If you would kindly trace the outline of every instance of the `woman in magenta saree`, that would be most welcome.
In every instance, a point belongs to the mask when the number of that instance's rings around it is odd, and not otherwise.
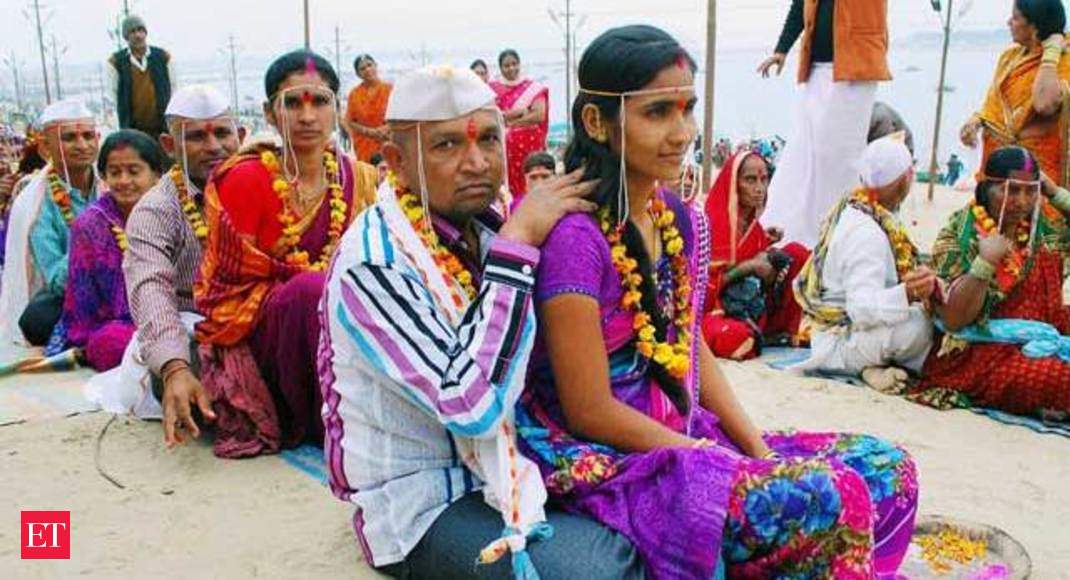
[[[548,132],[549,108],[549,88],[530,78],[522,78],[520,74],[520,60],[516,51],[507,49],[498,56],[502,79],[489,82],[491,87],[497,95],[497,103],[503,114],[507,128],[506,140],[508,169],[508,186],[514,197],[514,206],[526,192],[523,165],[528,155],[545,149]]]
[[[699,333],[710,254],[710,234],[704,214],[690,210],[672,193],[655,185],[676,173],[695,131],[694,62],[672,37],[650,26],[632,26],[608,31],[589,45],[580,67],[581,92],[574,107],[574,139],[565,158],[568,170],[587,167],[585,179],[601,179],[591,198],[599,205],[594,215],[574,214],[561,220],[542,247],[535,297],[539,315],[539,333],[517,419],[522,451],[538,464],[551,497],[569,510],[591,517],[629,538],[641,554],[652,578],[712,578],[718,569],[733,578],[894,578],[912,535],[917,496],[916,468],[904,450],[867,434],[760,432],[747,417]],[[621,140],[626,140],[626,185],[619,174]],[[627,111],[627,128],[620,127],[621,107]]]

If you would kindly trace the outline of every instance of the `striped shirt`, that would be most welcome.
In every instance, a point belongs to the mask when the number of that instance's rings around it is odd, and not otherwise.
[[[412,261],[393,237],[377,204],[358,217],[342,239],[320,308],[324,326],[318,359],[321,385],[324,391],[325,452],[332,489],[337,496],[356,505],[354,527],[367,561],[376,567],[402,561],[448,505],[483,485],[458,456],[458,437],[492,438],[500,421],[512,411],[523,387],[523,374],[534,341],[535,319],[531,299],[539,253],[536,248],[495,237],[495,224],[477,220],[481,254],[475,257],[456,230],[442,221],[434,224],[442,242],[471,267],[480,291],[455,329],[437,306]]]
[[[202,249],[179,204],[177,187],[169,175],[164,174],[153,189],[146,193],[131,212],[126,225],[126,233],[129,245],[123,261],[123,268],[132,316],[138,330],[142,358],[152,372],[158,376],[163,366],[170,360],[179,359],[189,363],[190,351],[188,333],[179,316],[179,311],[194,312],[192,286],[201,261]],[[201,194],[189,183],[187,192],[199,201]]]

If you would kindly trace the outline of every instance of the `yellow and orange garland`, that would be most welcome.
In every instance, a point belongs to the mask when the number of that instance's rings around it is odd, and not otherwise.
[[[460,259],[447,248],[441,244],[424,210],[419,197],[406,188],[399,187],[396,176],[391,172],[388,176],[389,182],[397,193],[400,207],[413,228],[429,252],[452,291],[454,286],[449,283],[451,279],[459,283],[469,301],[475,300],[477,293],[473,276]],[[460,296],[454,294],[453,299],[456,307],[462,308],[464,303]]]
[[[328,242],[324,245],[319,258],[315,263],[310,263],[308,253],[298,248],[301,233],[297,225],[298,218],[289,207],[293,184],[282,176],[281,167],[276,155],[270,151],[263,151],[260,156],[260,160],[271,176],[272,187],[282,204],[282,209],[278,215],[278,219],[283,228],[282,238],[286,251],[285,260],[287,264],[304,268],[313,271],[321,271],[325,269],[345,230],[348,206],[344,199],[344,193],[339,179],[340,171],[338,163],[332,151],[324,151],[323,162],[327,175],[328,189],[330,193],[330,222],[328,232]]]
[[[128,250],[129,246],[128,240],[124,230],[121,226],[112,224],[111,229],[117,244],[121,252],[125,253]]]
[[[1028,256],[1028,244],[1030,237],[1030,222],[1023,220],[1017,227],[1015,243],[996,269],[995,281],[999,287],[1005,294],[1015,287],[1022,277],[1025,263]],[[997,228],[997,223],[988,214],[985,208],[975,201],[971,201],[970,210],[975,218],[974,222],[979,238],[984,238],[993,233]]]
[[[208,232],[208,228],[200,211],[195,200],[190,197],[185,181],[183,172],[180,166],[176,164],[169,170],[169,174],[178,192],[178,201],[187,221],[193,230],[195,237],[202,242],[207,238]]]
[[[664,251],[670,260],[673,277],[673,321],[676,332],[675,342],[659,341],[650,314],[641,310],[642,294],[640,287],[643,281],[637,260],[628,256],[626,246],[623,241],[623,225],[617,225],[611,217],[608,208],[601,209],[598,214],[601,230],[610,245],[613,264],[620,276],[623,293],[621,304],[622,310],[634,312],[633,329],[637,332],[636,348],[640,355],[662,366],[673,377],[681,380],[686,377],[691,367],[692,342],[691,328],[693,320],[691,305],[692,288],[687,259],[684,253],[684,241],[675,225],[675,214],[662,200],[657,198],[651,201],[648,211],[660,235]]]
[[[48,175],[48,180],[51,198],[59,209],[61,215],[68,226],[75,220],[75,215],[72,206],[70,191],[66,188],[61,180],[53,168]]]
[[[893,250],[897,273],[900,280],[917,267],[918,261],[918,251],[902,223],[895,219],[893,214],[878,202],[871,191],[863,188],[857,190],[852,194],[851,201],[868,207],[872,212],[873,216],[886,235]]]

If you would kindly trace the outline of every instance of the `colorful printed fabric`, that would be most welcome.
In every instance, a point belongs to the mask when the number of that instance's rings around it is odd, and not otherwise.
[[[536,102],[542,100],[546,106],[546,115],[542,122],[534,125],[507,128],[506,140],[508,163],[508,186],[516,204],[527,191],[526,180],[523,170],[523,164],[527,157],[532,153],[544,150],[549,130],[549,88],[531,79],[525,79],[514,83],[508,83],[504,81],[491,81],[490,85],[497,95],[497,105],[504,112],[520,109],[528,109]]]
[[[632,314],[620,311],[620,278],[612,266],[609,247],[593,219],[583,214],[565,217],[544,244],[535,297],[540,303],[563,294],[582,294],[598,300],[609,359],[610,388],[617,399],[674,430],[717,443],[711,448],[672,448],[627,454],[605,445],[580,439],[568,432],[545,346],[540,341],[533,356],[528,385],[516,416],[522,451],[537,462],[549,492],[569,510],[592,517],[628,537],[643,557],[652,578],[711,578],[722,554],[730,576],[764,578],[810,568],[855,572],[860,577],[892,577],[909,544],[917,495],[913,463],[904,452],[880,440],[862,436],[794,434],[768,434],[768,444],[786,458],[783,462],[761,462],[743,456],[719,427],[717,418],[697,404],[697,376],[693,371],[684,384],[695,404],[683,417],[646,374],[646,360],[635,353]],[[709,238],[702,214],[691,214],[675,197],[663,193],[676,217],[697,287],[705,282]],[[693,308],[703,308],[701,293]]]
[[[135,329],[130,313],[122,268],[124,253],[119,246],[112,227],[125,228],[126,219],[111,196],[105,195],[92,204],[71,224],[69,265],[70,277],[66,287],[62,317],[59,324],[63,333],[57,342],[50,343],[47,354],[55,354],[73,346],[85,349],[87,361],[96,371],[105,371],[118,366]]]
[[[959,343],[938,340],[925,363],[920,383],[911,392],[910,399],[939,408],[950,408],[976,405],[1024,415],[1043,415],[1050,411],[1064,414],[1070,411],[1070,363],[1057,356],[1038,358],[1029,356],[1019,344],[993,343]],[[1061,335],[1070,335],[1070,308],[1063,304],[1063,264],[1061,256],[1041,246],[1032,258],[1032,265],[1022,280],[1005,299],[994,304],[989,324],[1005,319],[1017,319],[1050,325]]]

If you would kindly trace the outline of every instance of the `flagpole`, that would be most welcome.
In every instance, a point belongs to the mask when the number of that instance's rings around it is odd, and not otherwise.
[[[712,179],[712,169],[714,132],[715,82],[716,56],[716,0],[708,0],[707,29],[705,64],[705,89],[704,118],[702,138],[702,192],[709,191]]]
[[[944,28],[943,49],[941,63],[934,131],[929,172],[928,201],[932,202],[934,198],[935,183],[938,173],[938,150],[945,89],[946,69],[949,47],[950,34],[953,0],[948,0],[948,5]],[[938,2],[934,2],[934,7],[939,5]]]

